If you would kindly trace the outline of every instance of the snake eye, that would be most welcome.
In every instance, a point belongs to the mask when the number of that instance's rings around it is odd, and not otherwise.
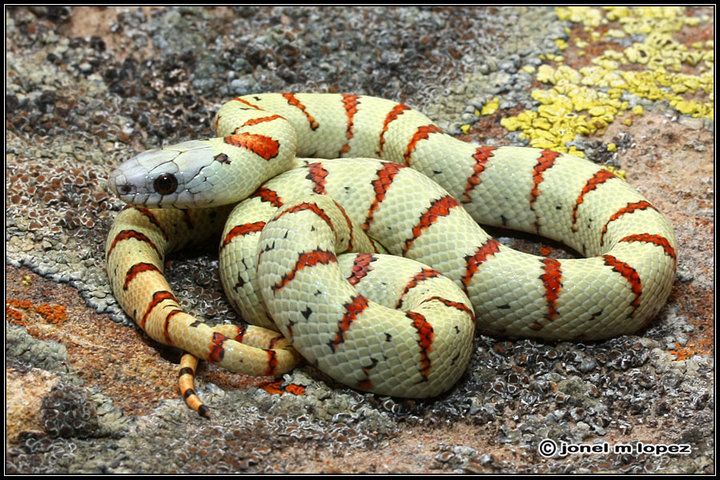
[[[177,190],[178,182],[174,175],[165,173],[161,175],[154,180],[153,186],[156,192],[162,195],[168,195],[173,193]]]

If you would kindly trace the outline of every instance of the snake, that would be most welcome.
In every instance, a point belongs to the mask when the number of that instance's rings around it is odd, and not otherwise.
[[[191,382],[199,359],[248,375],[282,376],[303,360],[339,383],[361,391],[406,398],[430,398],[448,391],[468,369],[475,334],[556,341],[597,341],[645,329],[667,301],[677,268],[676,239],[670,222],[626,180],[587,159],[546,149],[479,145],[456,138],[404,103],[358,94],[312,93],[265,93],[239,96],[221,105],[212,123],[217,136],[145,151],[122,163],[109,177],[108,186],[128,206],[117,215],[106,242],[106,266],[113,294],[123,309],[152,340],[185,351],[180,371],[181,392],[190,407],[207,416],[207,407],[198,399]],[[171,251],[205,245],[219,242],[219,277],[229,301],[246,323],[211,325],[185,311],[164,276],[164,260]],[[558,259],[516,251],[485,233],[480,224],[534,234],[563,243],[581,258]]]

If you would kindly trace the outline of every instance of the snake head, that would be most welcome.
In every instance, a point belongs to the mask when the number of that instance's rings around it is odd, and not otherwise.
[[[189,141],[157,149],[148,150],[124,162],[112,172],[108,180],[109,188],[122,200],[132,205],[147,207],[159,207],[190,208],[211,206],[218,203],[209,199],[216,174],[213,168],[218,156],[217,143],[212,139]]]

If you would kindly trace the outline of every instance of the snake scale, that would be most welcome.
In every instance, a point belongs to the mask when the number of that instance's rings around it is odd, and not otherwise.
[[[181,391],[194,409],[207,413],[190,388],[197,358],[251,375],[278,375],[290,370],[303,358],[334,379],[356,389],[401,397],[432,397],[449,389],[464,372],[469,361],[474,333],[547,339],[596,340],[634,332],[646,326],[668,299],[676,268],[676,242],[670,222],[631,186],[602,167],[581,158],[533,148],[477,146],[452,137],[407,105],[364,95],[268,93],[238,97],[222,105],[214,120],[217,138],[190,141],[142,153],[122,164],[109,178],[110,189],[130,205],[118,215],[107,239],[107,270],[114,294],[125,312],[154,340],[188,352],[181,365]],[[231,304],[251,326],[210,326],[184,312],[163,275],[163,260],[170,251],[206,242],[220,231],[220,278]],[[517,252],[488,236],[477,223],[534,233],[564,243],[587,258],[560,260]]]

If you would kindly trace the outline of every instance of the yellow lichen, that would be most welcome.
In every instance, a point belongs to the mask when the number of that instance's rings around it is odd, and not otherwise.
[[[604,168],[611,172],[612,173],[616,176],[624,180],[626,180],[626,172],[622,169],[615,167],[611,165],[604,165]]]
[[[484,104],[481,111],[480,110],[480,115],[491,115],[496,112],[499,108],[500,101],[498,97],[494,97],[494,98]]]
[[[591,59],[589,65],[576,69],[563,64],[563,57],[549,51],[539,57],[547,62],[536,69],[536,79],[549,88],[533,90],[532,97],[540,104],[537,108],[500,120],[507,130],[520,132],[520,138],[528,140],[531,146],[554,149],[563,152],[577,152],[576,148],[566,146],[579,135],[590,135],[606,127],[621,115],[623,124],[632,125],[633,120],[624,115],[630,108],[627,96],[653,101],[663,102],[682,114],[700,118],[714,119],[714,56],[712,40],[695,42],[688,47],[673,35],[682,30],[712,19],[706,16],[693,17],[682,7],[556,7],[557,17],[583,26],[592,40],[606,39],[610,43],[616,38],[629,37],[636,41],[620,51],[609,49]],[[572,30],[568,39],[556,39],[557,48],[566,49],[570,44],[582,49],[588,46],[588,41],[573,37]],[[634,116],[644,115],[644,108],[637,104],[631,111]]]
[[[587,27],[596,27],[606,22],[602,15],[601,11],[598,9],[583,7],[574,7],[556,7],[556,14],[560,20],[568,20],[574,23],[581,23]]]

